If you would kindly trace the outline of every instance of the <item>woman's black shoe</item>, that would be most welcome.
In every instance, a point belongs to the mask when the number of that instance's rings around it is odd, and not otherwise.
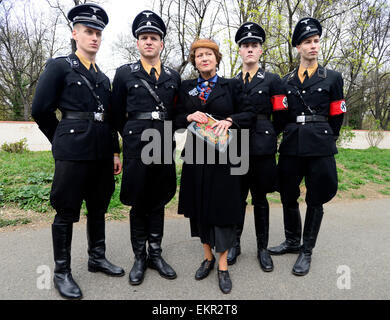
[[[219,286],[221,290],[224,294],[229,294],[232,288],[232,283],[229,274],[228,270],[224,271],[218,269],[218,272]]]
[[[196,272],[195,277],[196,280],[201,280],[207,277],[212,269],[214,268],[214,265],[216,260],[214,256],[213,256],[212,260],[207,260],[207,259],[202,262],[200,267],[199,268]]]

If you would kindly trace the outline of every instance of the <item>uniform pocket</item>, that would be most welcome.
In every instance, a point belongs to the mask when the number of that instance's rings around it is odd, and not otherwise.
[[[128,122],[125,126],[123,133],[123,154],[124,158],[140,158],[142,149],[146,142],[141,140],[142,133],[145,129],[143,125],[139,123],[130,123]]]
[[[57,132],[59,137],[65,135],[75,135],[86,132],[88,128],[88,124],[86,123],[84,124],[74,124],[70,125],[68,124],[63,126],[59,125]]]

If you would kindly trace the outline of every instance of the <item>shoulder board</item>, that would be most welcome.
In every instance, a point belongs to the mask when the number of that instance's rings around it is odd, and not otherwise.
[[[58,57],[54,57],[50,58],[55,60],[58,59],[65,58],[65,59],[69,57],[67,56],[56,56]]]
[[[238,80],[240,80],[242,76],[242,72],[239,72],[234,78]]]
[[[66,60],[68,57],[69,56],[58,56],[54,57],[51,57],[46,60],[45,65],[46,66],[51,63],[55,61],[55,60],[64,59]]]

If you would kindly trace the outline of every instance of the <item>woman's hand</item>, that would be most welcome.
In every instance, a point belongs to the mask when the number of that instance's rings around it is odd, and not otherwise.
[[[227,120],[222,120],[218,121],[212,125],[211,129],[215,128],[214,131],[217,136],[220,136],[221,134],[226,135],[227,131],[231,126],[232,124],[232,119],[230,118],[225,119]]]
[[[121,163],[119,155],[115,154],[114,157],[114,175],[117,175],[121,173],[122,169],[122,163]]]
[[[187,121],[190,122],[194,121],[200,123],[206,123],[208,122],[208,118],[207,117],[203,112],[197,111],[196,112],[191,114],[187,116]]]

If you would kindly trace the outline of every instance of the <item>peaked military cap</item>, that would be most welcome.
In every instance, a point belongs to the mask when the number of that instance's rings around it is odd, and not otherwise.
[[[102,31],[108,23],[109,20],[107,14],[103,8],[98,5],[94,3],[86,3],[73,7],[68,13],[68,18],[73,24],[73,26],[78,23],[80,23],[86,26]]]
[[[149,10],[144,10],[136,16],[133,22],[132,27],[132,32],[134,37],[137,38],[142,33],[156,33],[160,35],[163,40],[166,34],[166,27],[163,21],[160,16],[153,12]]]
[[[313,18],[309,17],[308,18],[304,18],[300,20],[299,21],[295,27],[292,38],[292,46],[295,47],[301,43],[301,42],[307,38],[318,34],[321,38],[322,32],[322,27],[319,21]]]
[[[245,22],[245,23],[241,25],[239,29],[237,31],[235,37],[235,41],[239,46],[243,43],[254,42],[260,42],[261,45],[265,40],[266,36],[265,37],[265,32],[261,26],[256,23],[252,22]]]

